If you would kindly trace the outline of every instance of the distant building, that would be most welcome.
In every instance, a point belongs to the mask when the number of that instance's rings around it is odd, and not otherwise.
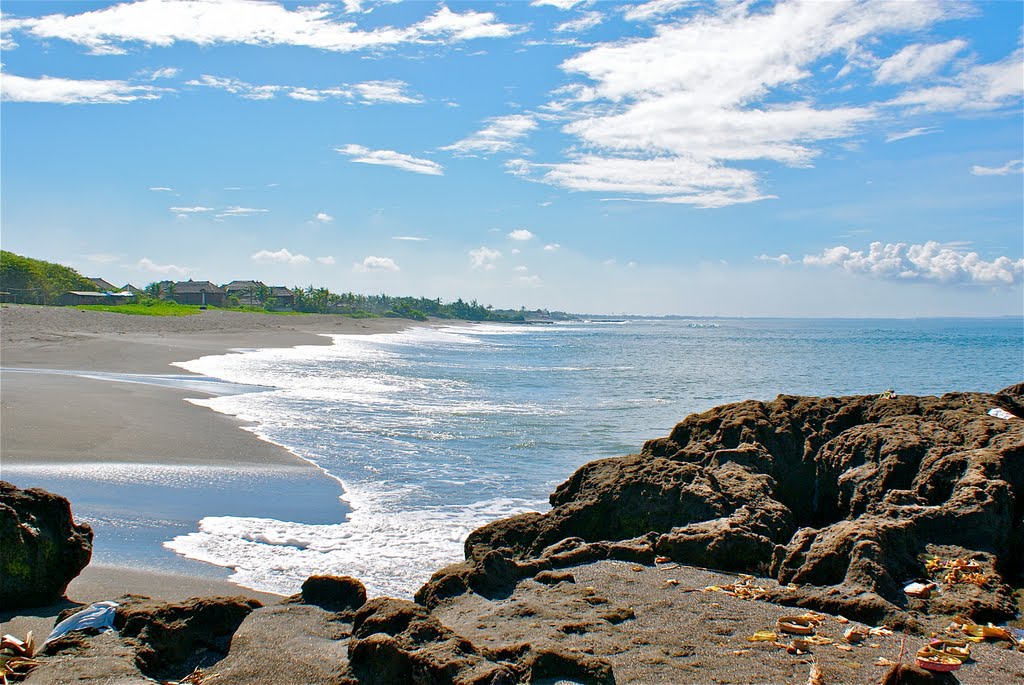
[[[133,295],[139,296],[140,295],[145,295],[144,291],[136,287],[130,283],[126,283],[120,290],[123,292],[129,292]]]
[[[59,306],[96,305],[120,305],[127,304],[132,296],[131,292],[123,291],[117,291],[115,287],[112,291],[105,292],[87,291],[70,291],[58,297],[55,303]]]
[[[99,291],[106,292],[119,292],[124,289],[117,288],[116,286],[101,278],[93,278],[91,277],[86,279],[90,281],[96,286]]]
[[[227,295],[232,295],[238,298],[239,304],[244,305],[260,306],[262,304],[258,299],[261,289],[268,288],[263,282],[251,280],[236,280],[222,286]]]
[[[205,304],[216,307],[224,307],[227,294],[224,289],[208,281],[195,281],[191,280],[174,282],[172,294],[170,292],[169,298],[180,304],[200,305]]]
[[[275,308],[279,309],[288,308],[292,308],[294,304],[294,294],[292,290],[283,286],[270,286],[271,297],[273,297],[275,302]]]

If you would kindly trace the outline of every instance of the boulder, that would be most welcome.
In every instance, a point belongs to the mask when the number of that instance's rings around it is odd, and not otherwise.
[[[486,525],[467,536],[465,562],[437,573],[416,597],[427,606],[464,591],[483,593],[473,574],[507,582],[546,570],[607,558],[647,563],[657,554],[682,563],[727,570],[772,575],[781,583],[800,586],[773,594],[777,600],[873,621],[888,618],[912,624],[908,611],[965,615],[979,621],[1000,620],[1016,614],[1009,583],[1024,571],[1024,419],[990,417],[988,410],[998,406],[1017,413],[1024,405],[1024,383],[995,393],[952,393],[939,397],[885,397],[878,395],[827,398],[780,396],[771,402],[745,401],[688,416],[665,438],[647,442],[639,454],[586,463],[552,494],[550,512],[523,514]],[[907,580],[926,576],[927,556],[977,560],[987,582],[955,584],[922,605],[902,592]],[[498,552],[507,562],[494,564]]]
[[[45,606],[62,599],[68,585],[85,567],[91,559],[93,533],[89,525],[75,523],[68,500],[41,489],[20,489],[8,482],[0,481],[0,603],[5,610]]]
[[[362,583],[357,579],[348,576],[314,575],[307,578],[303,583],[300,594],[285,600],[286,602],[307,604],[320,607],[325,610],[335,612],[346,612],[358,610],[366,601],[366,590]]]
[[[129,596],[119,600],[120,606],[115,614],[114,627],[136,650],[138,666],[142,672],[151,677],[162,678],[181,678],[197,668],[204,668],[224,658],[227,654],[232,637],[242,622],[253,610],[262,606],[260,601],[240,596],[227,597],[194,598],[179,602],[170,603],[137,596]]]

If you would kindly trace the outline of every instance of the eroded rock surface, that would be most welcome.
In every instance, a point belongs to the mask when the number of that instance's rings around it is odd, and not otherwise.
[[[88,524],[74,522],[68,500],[41,489],[21,489],[8,482],[0,480],[0,605],[6,610],[45,606],[58,601],[64,594],[68,585],[91,560],[93,532]]]
[[[938,398],[866,396],[827,398],[780,396],[772,402],[746,401],[688,416],[668,437],[647,442],[640,454],[601,460],[584,465],[551,495],[552,510],[545,514],[528,513],[495,522],[473,532],[466,541],[466,561],[438,572],[416,596],[426,607],[470,590],[485,596],[507,596],[510,586],[541,571],[604,558],[644,561],[658,554],[684,564],[764,574],[799,587],[774,593],[774,600],[875,621],[886,618],[910,621],[909,610],[931,613],[960,613],[981,621],[1005,619],[1017,612],[1007,581],[1021,576],[1024,552],[1024,420],[988,416],[989,408],[1024,408],[1024,383],[996,393],[951,393]],[[914,600],[902,593],[905,581],[926,576],[924,562],[928,555],[975,560],[989,580],[984,586],[960,582],[927,600]]]

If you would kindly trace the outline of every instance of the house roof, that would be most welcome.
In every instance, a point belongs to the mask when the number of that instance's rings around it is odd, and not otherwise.
[[[271,286],[270,288],[272,297],[288,296],[290,297],[294,295],[292,290],[286,287],[282,286]]]
[[[107,291],[117,291],[118,289],[116,286],[105,280],[101,278],[95,277],[86,278],[97,286],[100,290]]]
[[[239,291],[244,291],[253,288],[257,289],[261,287],[266,287],[262,282],[253,280],[235,280],[223,286],[223,289],[228,292]]]
[[[175,294],[181,294],[200,293],[203,289],[208,294],[218,293],[222,294],[226,292],[223,289],[209,281],[196,281],[190,280],[188,281],[179,281],[174,284],[174,290]]]

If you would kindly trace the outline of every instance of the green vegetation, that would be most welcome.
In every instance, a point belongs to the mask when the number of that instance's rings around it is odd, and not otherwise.
[[[80,305],[75,308],[86,311],[101,311],[133,315],[156,316],[185,316],[198,314],[200,310],[199,305],[182,305],[170,300],[160,300],[142,297],[136,298],[136,302],[122,305]]]
[[[14,301],[33,304],[53,304],[58,297],[69,291],[98,291],[97,286],[71,268],[62,265],[20,256],[10,252],[0,250],[0,290],[9,293]]]
[[[390,317],[423,321],[432,318],[484,321],[521,322],[529,319],[548,319],[557,316],[544,310],[497,310],[474,301],[467,302],[460,298],[445,304],[440,298],[394,297],[385,294],[367,295],[351,293],[332,293],[328,288],[296,287],[292,290],[294,300],[289,309],[282,308],[279,300],[288,301],[283,294],[278,298],[273,297],[271,288],[253,285],[243,301],[260,303],[242,305],[238,295],[227,296],[227,308],[236,311],[266,312],[280,314],[315,313],[334,314],[356,318]],[[60,296],[70,291],[98,291],[96,285],[69,267],[17,255],[7,251],[0,251],[0,290],[9,293],[13,302],[34,304],[55,304]],[[126,305],[77,305],[78,309],[151,316],[185,316],[199,313],[199,305],[183,305],[175,302],[175,284],[168,281],[151,283]]]

